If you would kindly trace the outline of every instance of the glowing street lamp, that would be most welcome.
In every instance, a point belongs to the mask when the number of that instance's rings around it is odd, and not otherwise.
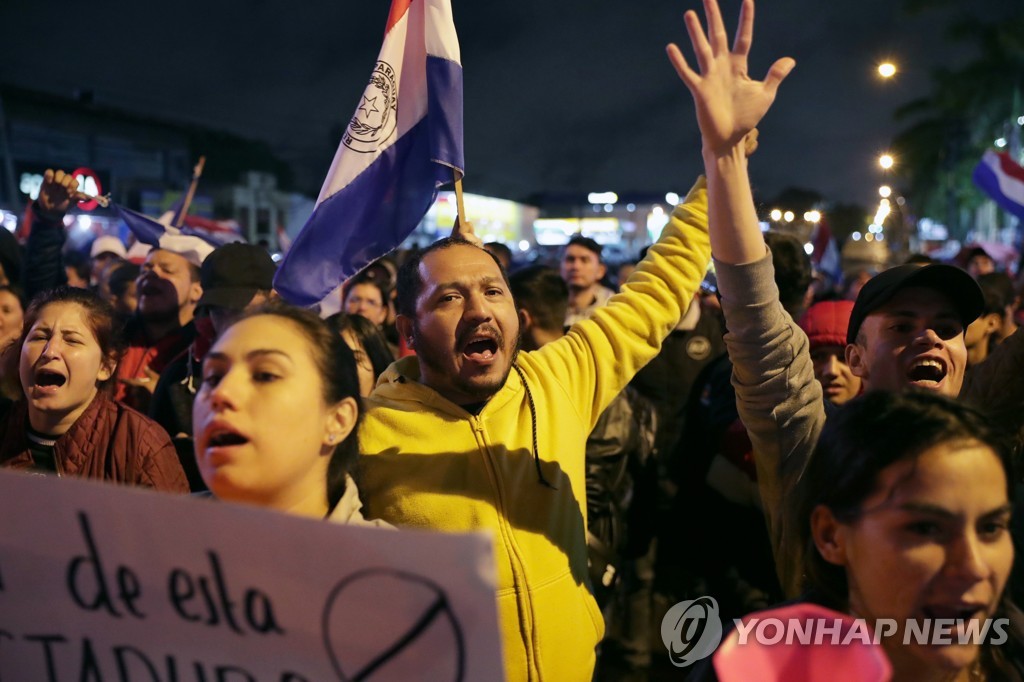
[[[884,62],[878,66],[878,73],[882,78],[887,79],[892,78],[896,74],[897,70],[896,65],[890,62]]]
[[[812,210],[804,213],[803,217],[806,222],[812,223],[816,223],[820,222],[821,218],[821,213],[816,210]]]
[[[783,215],[783,217],[787,223],[793,221],[795,216],[793,212],[791,211],[786,211]]]
[[[884,169],[888,170],[892,168],[894,164],[894,158],[890,154],[886,153],[880,156],[878,160],[879,165]]]
[[[892,192],[891,187],[884,185],[879,188],[879,195],[883,198],[887,198],[891,196]]]
[[[772,221],[778,222],[782,219],[783,215],[782,211],[779,209],[773,209],[770,213],[770,217]]]

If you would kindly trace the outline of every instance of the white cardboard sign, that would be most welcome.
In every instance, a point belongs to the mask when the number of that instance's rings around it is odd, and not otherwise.
[[[91,482],[0,472],[0,681],[93,682],[307,682],[411,680],[502,680],[502,663],[495,602],[495,571],[492,538],[483,534],[462,535],[352,527],[209,500],[188,498]]]

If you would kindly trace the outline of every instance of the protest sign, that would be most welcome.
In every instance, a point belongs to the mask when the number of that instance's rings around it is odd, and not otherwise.
[[[0,476],[0,516],[5,519],[0,541],[0,680],[178,682],[298,682],[431,679],[441,682],[503,678],[494,591],[495,575],[492,539],[482,534],[461,535],[353,527],[204,499],[187,498],[93,482],[2,472]]]

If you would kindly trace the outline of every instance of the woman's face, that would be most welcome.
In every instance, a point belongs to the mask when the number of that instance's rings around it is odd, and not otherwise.
[[[31,422],[37,428],[53,428],[55,418],[69,426],[88,406],[97,393],[97,383],[109,379],[113,373],[114,365],[109,358],[105,358],[84,309],[78,303],[58,303],[46,305],[28,330],[20,353],[19,373],[22,386],[28,402]]]
[[[845,565],[849,586],[849,607],[855,615],[869,619],[894,618],[901,629],[883,641],[897,672],[919,670],[963,670],[977,658],[980,648],[973,643],[948,645],[911,643],[903,647],[906,620],[976,619],[980,625],[995,612],[1013,563],[1014,551],[1008,529],[1010,513],[1005,472],[996,454],[990,448],[973,441],[953,441],[934,446],[916,458],[894,463],[881,472],[876,491],[864,502],[860,516],[850,524],[836,523],[832,544],[823,541],[815,529],[818,548],[828,561]],[[953,642],[961,630],[953,628]]]
[[[376,378],[373,366],[371,361],[365,350],[363,343],[356,336],[352,330],[347,329],[342,332],[342,337],[347,346],[352,350],[355,359],[359,384],[360,395],[364,397],[368,397],[375,387],[376,382]]]
[[[23,324],[23,310],[19,299],[9,291],[0,291],[0,350],[20,336]]]
[[[280,317],[262,314],[234,324],[219,339],[204,361],[203,384],[194,401],[193,424],[196,457],[204,481],[217,497],[313,516],[326,514],[326,474],[331,452],[351,432],[357,414],[354,400],[348,399],[333,407],[324,404],[322,378],[312,355],[312,346],[294,322]]]

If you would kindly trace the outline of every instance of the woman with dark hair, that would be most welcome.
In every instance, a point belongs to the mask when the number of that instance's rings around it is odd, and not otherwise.
[[[152,420],[111,399],[111,387],[123,347],[115,331],[114,312],[107,303],[88,290],[63,286],[39,294],[28,307],[17,353],[8,353],[9,375],[13,375],[15,357],[22,394],[21,400],[0,402],[0,466],[70,476],[100,479],[182,493],[188,492],[187,482],[168,435]]]
[[[800,483],[798,506],[805,552],[805,579],[810,601],[866,619],[870,625],[883,618],[897,622],[898,632],[880,640],[893,667],[893,680],[970,679],[1024,679],[1024,644],[1021,612],[1010,602],[1005,589],[1015,555],[1009,529],[1013,483],[1011,460],[1005,445],[978,411],[931,392],[873,392],[850,402],[829,419]],[[910,621],[921,623],[938,619],[956,620],[951,644],[920,644],[905,631]],[[1007,642],[996,645],[959,637],[989,619],[1006,619]]]
[[[326,319],[328,326],[336,333],[340,335],[345,343],[354,355],[359,382],[360,395],[364,397],[369,396],[376,384],[377,379],[395,359],[381,329],[365,317],[355,314],[338,313]]]
[[[196,459],[204,481],[216,498],[272,508],[289,513],[360,525],[385,525],[363,519],[357,489],[349,474],[359,454],[357,430],[361,412],[354,356],[341,338],[313,313],[275,301],[250,311],[225,330],[204,359],[202,384],[193,404],[193,421]]]

